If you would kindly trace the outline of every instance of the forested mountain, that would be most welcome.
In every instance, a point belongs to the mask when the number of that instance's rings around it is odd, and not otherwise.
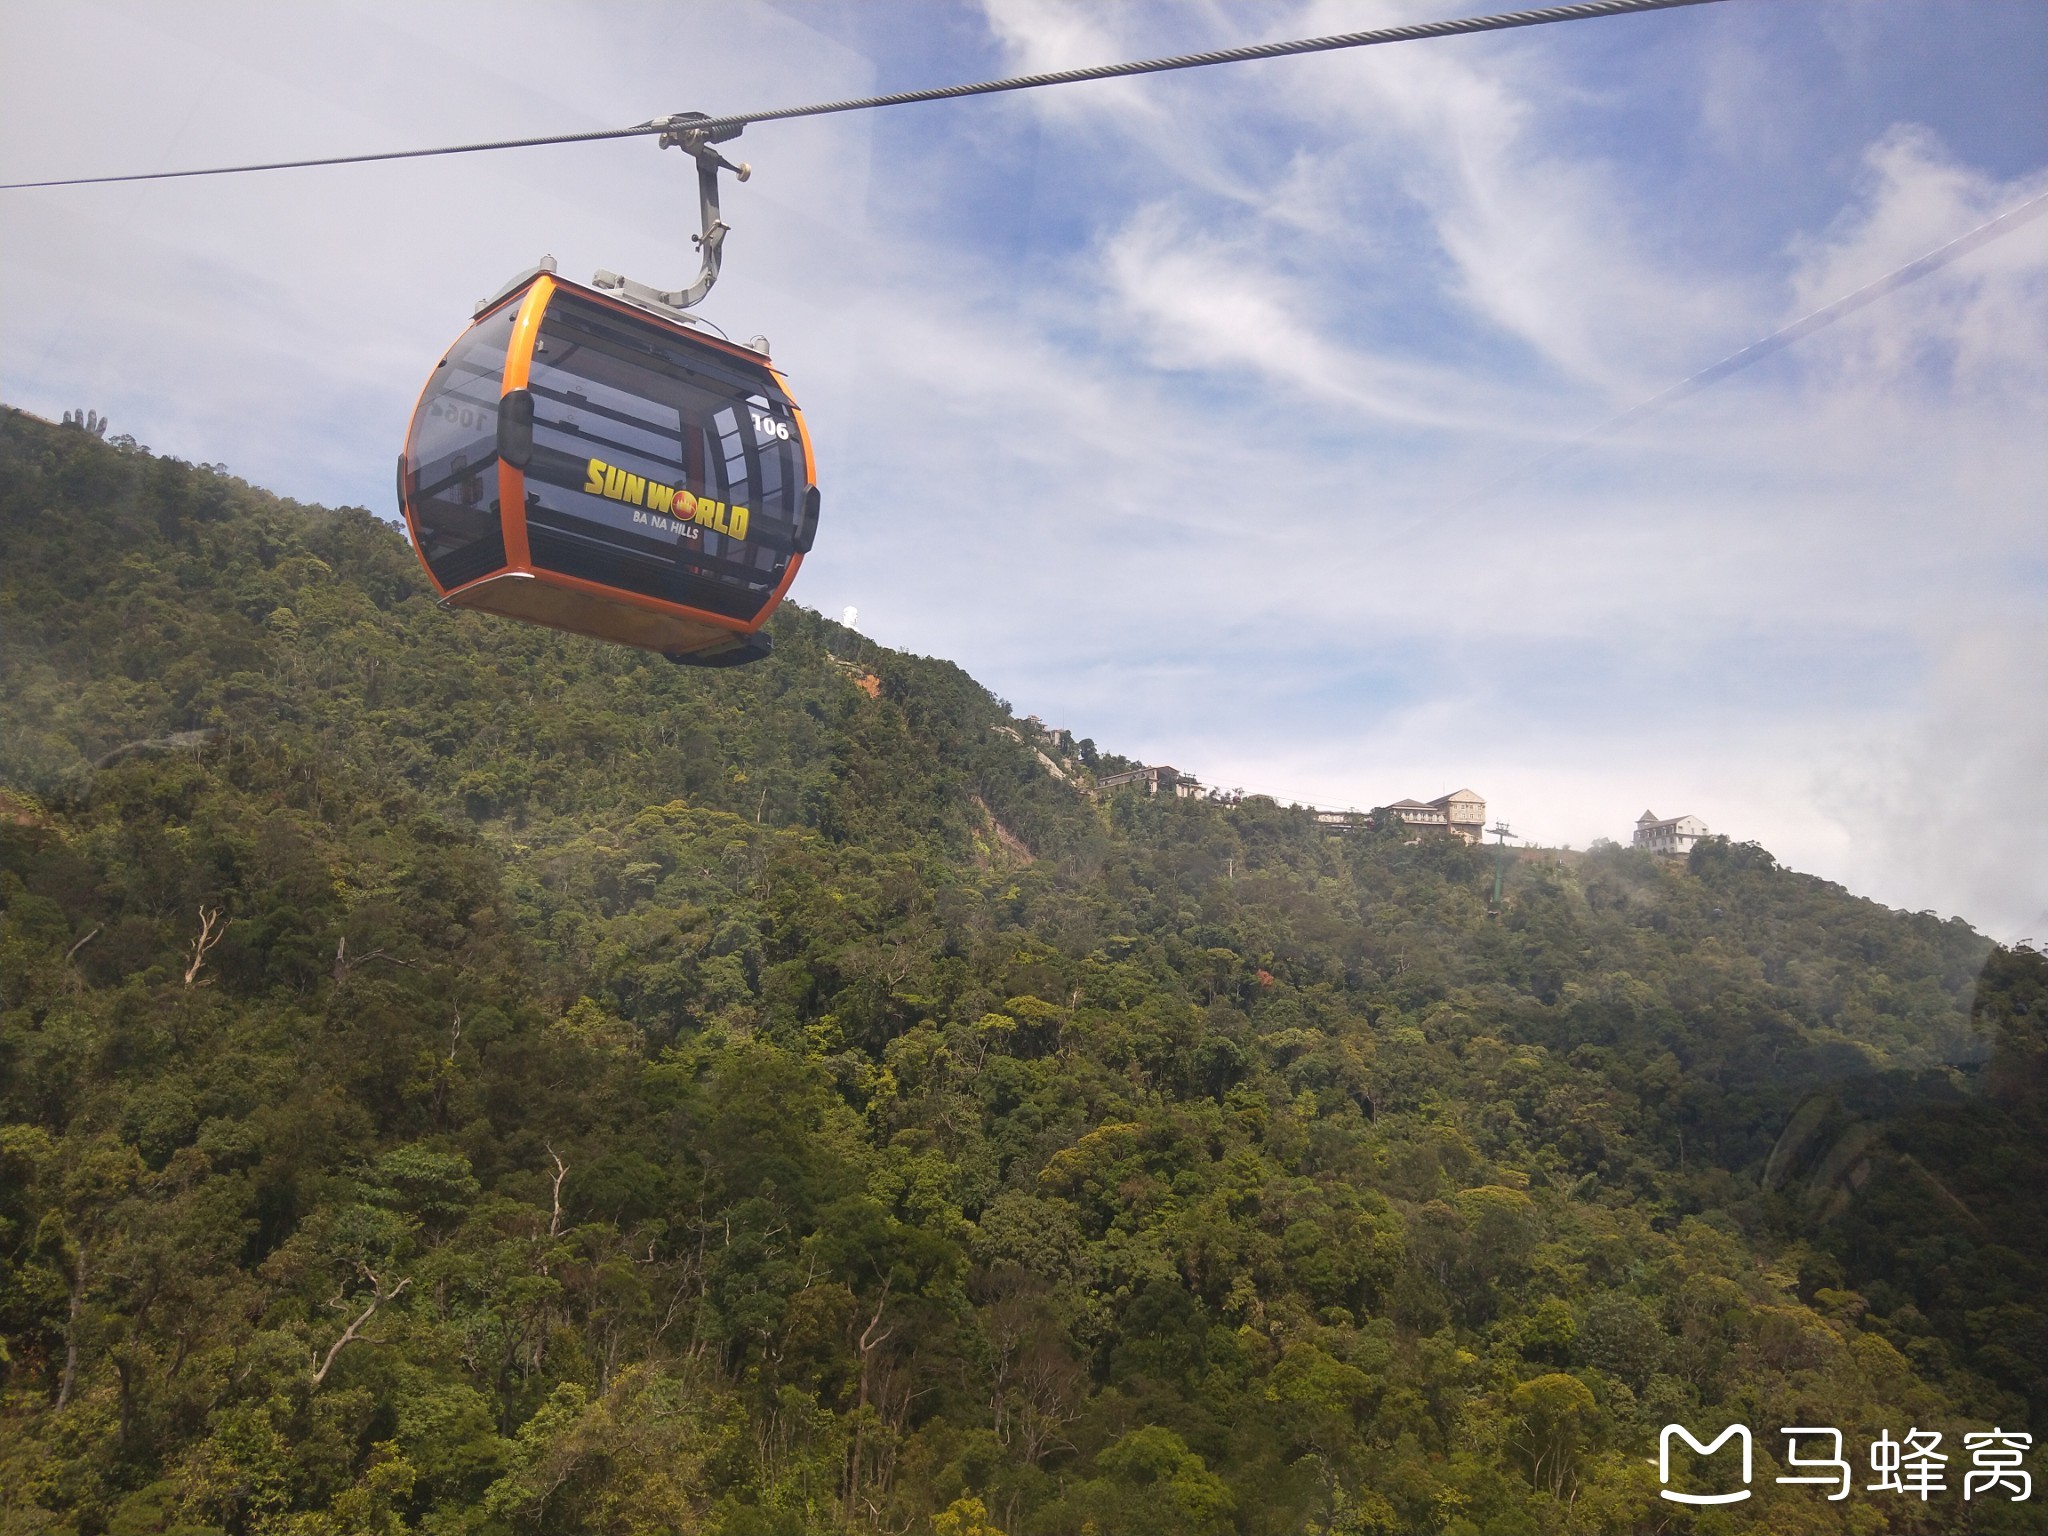
[[[807,612],[784,609],[769,662],[718,674],[436,606],[401,535],[366,511],[282,502],[227,475],[4,412],[0,446],[0,1532],[1180,1533],[2037,1531],[2040,1503],[1961,1494],[1965,1431],[2048,1429],[2048,966],[1951,921],[1890,911],[1720,840],[1679,867],[1622,849],[1512,863],[1495,913],[1491,850],[1320,828],[1298,809],[1084,794],[1048,770],[1010,710],[951,664],[885,651]],[[1699,1511],[1658,1499],[1658,1427],[1756,1428],[1754,1498]],[[1945,1433],[1946,1492],[1865,1492],[1864,1447],[1916,1427]],[[1783,1425],[1839,1426],[1858,1465],[1851,1497],[1785,1484]]]

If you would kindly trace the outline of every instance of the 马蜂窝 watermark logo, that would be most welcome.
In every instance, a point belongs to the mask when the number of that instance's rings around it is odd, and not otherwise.
[[[1659,1475],[1661,1483],[1668,1485],[1670,1481],[1670,1454],[1673,1438],[1683,1439],[1699,1456],[1710,1456],[1732,1438],[1739,1439],[1741,1459],[1741,1481],[1745,1486],[1751,1481],[1753,1462],[1751,1433],[1745,1425],[1730,1425],[1710,1442],[1703,1443],[1682,1426],[1668,1423],[1661,1432],[1659,1442]],[[1692,1505],[1723,1505],[1742,1501],[1751,1498],[1751,1490],[1746,1486],[1737,1491],[1714,1494],[1700,1494],[1677,1491],[1666,1486],[1660,1494],[1665,1500]]]
[[[1660,1433],[1658,1463],[1661,1499],[1688,1505],[1728,1505],[1750,1499],[1753,1468],[1753,1438],[1747,1425],[1731,1424],[1704,1442],[1683,1425],[1667,1424]],[[1912,1426],[1901,1441],[1885,1429],[1869,1444],[1868,1461],[1876,1480],[1863,1485],[1866,1492],[1918,1496],[1922,1502],[1951,1490],[1946,1477],[1950,1454],[1941,1450],[1944,1433]],[[1966,1500],[2003,1495],[2014,1503],[2031,1499],[2033,1478],[2022,1466],[2033,1445],[2032,1434],[1995,1429],[1961,1435],[1971,1466],[1963,1475],[1962,1495]],[[1826,1426],[1786,1426],[1777,1431],[1787,1441],[1783,1463],[1792,1473],[1775,1477],[1775,1483],[1826,1487],[1831,1503],[1849,1498],[1856,1476],[1846,1455],[1843,1431]],[[1724,1491],[1697,1494],[1672,1488],[1672,1442],[1681,1440],[1700,1459],[1710,1458],[1734,1440],[1740,1452],[1740,1487],[1725,1472],[1718,1482]]]

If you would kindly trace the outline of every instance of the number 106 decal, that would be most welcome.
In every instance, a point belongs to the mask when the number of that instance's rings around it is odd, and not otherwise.
[[[757,439],[775,439],[786,441],[790,439],[790,429],[788,424],[756,412],[750,412],[754,432]]]

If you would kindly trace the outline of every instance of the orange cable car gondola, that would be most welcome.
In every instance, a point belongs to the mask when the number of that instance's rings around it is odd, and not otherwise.
[[[473,323],[435,368],[417,404],[397,473],[407,532],[443,602],[651,650],[688,665],[731,666],[758,659],[770,649],[762,627],[783,598],[815,536],[819,507],[813,453],[802,416],[760,339],[744,347],[703,334],[686,311],[715,282],[725,225],[718,219],[716,171],[732,168],[685,116],[662,138],[698,158],[704,269],[691,289],[664,293],[604,272],[588,287],[561,279],[550,258],[479,306]]]

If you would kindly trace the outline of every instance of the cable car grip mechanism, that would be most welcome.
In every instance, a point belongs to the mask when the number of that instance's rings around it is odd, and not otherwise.
[[[738,137],[745,124],[710,129],[698,125],[708,121],[706,113],[688,112],[654,120],[647,126],[663,128],[658,145],[682,149],[696,160],[701,231],[691,238],[700,253],[700,272],[688,288],[664,291],[608,271],[597,272],[592,284],[651,311],[695,324],[695,318],[682,313],[705,299],[719,276],[723,240],[730,227],[720,217],[718,172],[730,171],[743,183],[751,177],[751,165],[728,161],[715,146]]]

